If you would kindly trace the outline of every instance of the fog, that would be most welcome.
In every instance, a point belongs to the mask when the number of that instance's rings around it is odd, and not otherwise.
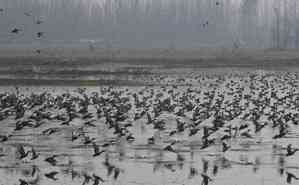
[[[197,48],[201,47],[254,48],[295,48],[299,46],[299,27],[298,4],[296,0],[87,0],[0,0],[0,6],[4,11],[0,12],[0,44],[5,45],[11,44],[40,45],[56,45],[85,43],[91,40],[99,47],[138,48]],[[16,27],[22,29],[21,34],[11,34],[11,30]],[[36,32],[45,32],[45,36],[41,38],[36,38]],[[42,20],[43,24],[36,24],[36,20]]]

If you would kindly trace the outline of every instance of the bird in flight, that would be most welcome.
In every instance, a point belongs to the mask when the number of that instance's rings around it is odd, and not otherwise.
[[[24,12],[24,15],[30,17],[28,16],[32,16],[31,12]]]
[[[42,20],[38,19],[36,22],[36,24],[42,24],[44,22]]]
[[[12,29],[11,33],[17,34],[22,31],[22,30],[18,28],[13,28],[15,29]]]
[[[44,36],[44,32],[37,32],[37,37],[40,38]]]

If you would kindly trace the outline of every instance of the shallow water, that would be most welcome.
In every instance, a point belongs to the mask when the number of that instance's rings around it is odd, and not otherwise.
[[[129,118],[124,122],[134,124],[128,129],[136,139],[132,142],[128,142],[125,137],[118,137],[114,135],[112,130],[108,128],[103,119],[99,119],[94,122],[96,127],[84,127],[84,131],[88,136],[95,138],[95,142],[100,145],[108,141],[115,141],[115,145],[109,146],[104,153],[97,157],[92,157],[93,149],[91,145],[84,145],[82,139],[71,142],[72,131],[82,126],[83,119],[74,119],[69,126],[62,126],[59,121],[53,121],[45,120],[44,124],[37,128],[25,128],[19,131],[14,130],[16,120],[12,116],[0,122],[1,127],[0,135],[13,134],[8,141],[0,144],[0,154],[5,155],[0,157],[0,184],[20,184],[19,179],[23,179],[32,184],[50,185],[69,184],[82,184],[84,180],[84,174],[90,175],[95,174],[104,180],[103,184],[109,184],[114,185],[119,184],[128,185],[135,184],[154,185],[181,184],[187,185],[203,183],[202,173],[208,174],[211,180],[208,184],[215,185],[270,185],[299,184],[297,178],[288,179],[290,173],[299,177],[299,152],[287,158],[284,149],[274,148],[274,145],[284,147],[291,143],[294,148],[299,148],[299,128],[295,125],[290,125],[290,131],[286,138],[274,140],[273,136],[278,131],[269,125],[264,128],[258,133],[254,134],[252,139],[239,136],[227,141],[231,147],[227,152],[223,153],[221,143],[217,142],[213,145],[205,149],[201,149],[202,138],[200,134],[189,137],[187,131],[169,137],[169,132],[176,128],[175,121],[176,116],[168,112],[163,113],[160,118],[166,121],[166,129],[162,131],[155,130],[151,125],[147,125],[145,116],[135,122],[132,117],[138,109],[134,107],[129,113]],[[220,83],[215,81],[216,77],[211,77],[207,74],[202,76],[207,78],[197,82],[194,75],[184,76],[186,80],[193,79],[194,83],[191,87],[195,92],[189,92],[204,102],[204,95],[195,91],[200,90],[210,92],[213,88],[219,93],[225,94],[225,100],[234,101],[230,89],[224,85],[233,80],[238,85],[232,85],[233,89],[237,86],[243,87],[245,92],[255,97],[255,93],[260,92],[263,88],[250,91],[248,82],[242,81],[248,77],[247,73],[241,71],[239,75],[221,74],[226,79]],[[288,73],[280,75],[276,73],[264,71],[256,71],[248,74],[255,74],[259,77],[265,77],[267,82],[273,86],[275,91],[282,95],[287,91],[295,94],[298,90],[287,82],[293,82],[297,83],[298,79]],[[76,92],[78,87],[32,86],[21,86],[18,91],[26,97],[32,93],[47,92],[54,96],[68,91],[74,96],[80,96]],[[121,91],[127,89],[129,93],[125,96],[132,98],[130,93],[139,92],[145,89],[153,89],[155,94],[162,92],[162,97],[168,96],[161,86],[138,86],[134,87],[128,86],[113,87],[113,91]],[[33,147],[39,155],[37,159],[31,161],[30,156],[19,161],[16,149],[17,144],[22,144],[28,152]],[[57,165],[53,166],[43,160],[53,154],[57,155]],[[86,87],[86,94],[90,95],[94,92],[100,92],[104,87]],[[174,140],[178,142],[174,146],[176,152],[170,152],[162,149]],[[46,136],[41,133],[49,128],[59,128],[59,132]],[[14,86],[1,86],[0,92],[17,92]],[[119,169],[119,175],[114,177],[116,172],[112,170],[111,175],[105,163],[109,163],[115,169]],[[48,178],[44,175],[57,170],[56,180]],[[289,106],[283,103],[283,109],[290,111],[298,111],[297,107]],[[188,86],[172,90],[179,93],[188,92]],[[147,139],[153,136],[156,138],[156,143],[152,145],[147,143]],[[177,82],[176,77],[170,76],[163,79],[167,82],[172,81]],[[226,124],[244,123],[245,121],[232,120]],[[49,113],[56,114],[60,111],[56,109],[48,109]],[[261,87],[260,80],[253,81],[255,87]],[[27,110],[24,119],[32,114],[32,110]],[[191,113],[185,113],[186,122]],[[215,138],[221,137],[221,132],[215,134]],[[91,105],[89,112],[95,112]],[[172,89],[172,86],[164,86],[168,89]],[[31,175],[34,168],[37,172]],[[94,184],[93,180],[86,184]],[[207,118],[206,124],[210,123]]]

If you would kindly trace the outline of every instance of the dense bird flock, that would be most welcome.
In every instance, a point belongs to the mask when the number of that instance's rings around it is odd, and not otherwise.
[[[74,184],[111,184],[126,173],[128,169],[122,165],[120,161],[132,160],[152,164],[154,173],[161,168],[168,169],[171,173],[182,169],[184,164],[190,163],[194,160],[194,155],[199,154],[204,158],[201,162],[202,167],[191,165],[187,179],[198,177],[202,185],[217,184],[217,175],[222,170],[237,165],[252,168],[255,173],[261,166],[266,165],[259,158],[251,159],[238,154],[262,150],[261,148],[270,147],[272,152],[267,155],[277,158],[276,162],[271,164],[288,183],[298,183],[298,177],[289,170],[299,168],[298,157],[298,141],[299,108],[298,73],[291,73],[265,72],[261,71],[256,73],[250,72],[242,74],[212,75],[192,75],[185,78],[168,79],[179,83],[168,85],[127,87],[105,86],[92,91],[87,88],[70,89],[63,91],[55,89],[51,91],[27,92],[21,87],[16,87],[13,92],[4,92],[0,94],[0,112],[1,128],[0,132],[1,152],[0,156],[1,168],[16,168],[25,170],[15,183],[20,185],[37,184],[46,181],[61,183],[64,174],[70,174]],[[103,169],[107,172],[96,172],[91,169],[81,168],[92,160],[101,161],[96,163],[97,168]],[[156,76],[155,79],[167,81],[167,76]],[[215,158],[213,164],[206,158]]]

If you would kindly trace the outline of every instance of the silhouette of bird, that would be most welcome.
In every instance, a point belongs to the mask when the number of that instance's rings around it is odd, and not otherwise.
[[[32,154],[31,160],[34,160],[38,158],[39,157],[39,153],[38,155],[32,146],[31,152]]]
[[[177,142],[175,141],[165,147],[164,148],[163,150],[171,152],[176,152],[173,148],[172,146]]]
[[[33,165],[32,168],[31,176],[33,177],[39,170],[37,166],[35,165]]]
[[[298,150],[299,152],[299,149],[297,148],[292,148],[292,146],[290,143],[287,147],[287,152],[286,156],[290,156],[294,155]]]
[[[32,13],[30,12],[24,12],[24,15],[30,17],[28,16],[32,16]]]
[[[201,175],[202,177],[202,181],[201,185],[208,185],[211,180],[212,182],[212,179],[207,175],[202,173]]]
[[[41,50],[40,49],[36,49],[35,51],[37,54],[41,54]]]
[[[18,28],[17,28],[13,28],[15,29],[12,29],[11,33],[16,34],[17,34],[23,30]]]
[[[293,179],[295,180],[299,180],[299,178],[293,174],[289,172],[286,172],[287,178],[286,180],[288,184],[291,184]]]
[[[196,168],[192,167],[190,169],[189,176],[190,180],[192,178],[196,175],[198,175],[198,170]]]
[[[225,152],[231,147],[229,146],[224,142],[222,142],[222,148],[223,146],[222,151],[223,152]]]
[[[52,155],[54,156],[49,157],[44,160],[45,161],[52,165],[52,166],[56,166],[57,164],[57,160],[55,158],[59,156],[57,155]]]
[[[220,168],[216,165],[214,165],[213,168],[213,175],[216,176],[218,172],[218,168]]]
[[[26,180],[20,179],[19,180],[20,184],[18,185],[29,185],[28,182],[24,181]]]
[[[39,19],[36,21],[36,25],[37,23],[38,25],[43,23],[43,21]]]
[[[9,136],[5,135],[0,135],[0,142],[4,142],[8,141],[9,137],[13,136],[11,135],[7,135]]]
[[[99,156],[100,155],[106,151],[102,150],[100,151],[98,144],[97,146],[96,143],[93,142],[92,145],[93,143],[92,147],[93,145],[94,152],[93,157]]]
[[[56,171],[52,171],[54,172],[46,173],[45,176],[46,177],[55,181],[59,179],[54,177],[59,173]]]
[[[47,135],[48,136],[60,131],[60,128],[56,127],[58,128],[50,128],[43,131],[42,132],[43,135]]]
[[[120,173],[120,169],[119,168],[115,168],[114,170],[114,174],[113,178],[116,180],[118,177]]]
[[[44,32],[37,32],[37,37],[40,38],[44,36]]]
[[[92,179],[93,178],[89,175],[85,173],[83,174],[84,180],[82,184],[83,185],[89,184],[89,183]]]
[[[19,159],[22,159],[27,157],[29,153],[29,151],[25,152],[25,149],[23,145],[19,145],[18,144],[17,149],[19,155]]]
[[[101,183],[105,182],[102,178],[94,174],[93,173],[94,183],[93,185],[99,185],[100,181]]]

